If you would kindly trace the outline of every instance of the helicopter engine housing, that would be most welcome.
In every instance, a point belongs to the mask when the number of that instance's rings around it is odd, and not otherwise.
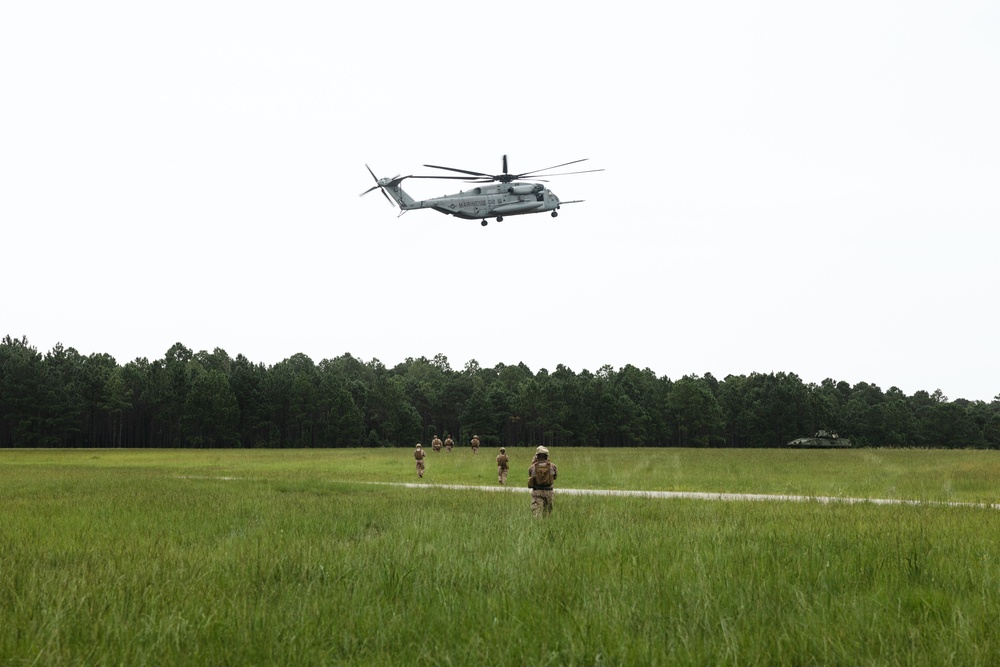
[[[542,191],[543,186],[539,184],[518,184],[509,186],[507,190],[509,194],[520,195],[536,194]]]

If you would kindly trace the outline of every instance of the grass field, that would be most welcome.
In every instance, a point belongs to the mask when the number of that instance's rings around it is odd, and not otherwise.
[[[410,449],[255,451],[0,450],[0,665],[236,665],[415,664],[442,665],[830,665],[1000,665],[1000,511],[973,506],[728,502],[556,495],[555,514],[548,520],[531,519],[527,494],[403,488],[361,482],[417,482]],[[857,450],[629,450],[567,449],[553,451],[560,487],[762,493],[997,503],[1000,453],[977,451]],[[424,483],[495,485],[494,452],[461,450],[429,455]],[[531,451],[514,449],[510,484],[523,487]]]

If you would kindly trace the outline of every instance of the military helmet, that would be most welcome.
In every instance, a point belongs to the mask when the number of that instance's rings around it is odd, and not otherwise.
[[[543,455],[548,455],[549,453],[548,449],[546,447],[542,446],[538,446],[536,449],[536,454],[540,455],[545,454]]]
[[[500,450],[501,453],[505,452],[505,448],[503,447],[501,447]]]
[[[417,443],[416,446],[417,449],[420,449],[421,448],[421,444],[419,443]]]

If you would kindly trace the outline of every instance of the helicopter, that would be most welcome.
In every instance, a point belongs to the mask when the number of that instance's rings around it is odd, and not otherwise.
[[[426,208],[464,219],[481,219],[481,225],[485,227],[488,223],[487,218],[494,216],[497,222],[502,222],[505,216],[530,214],[550,211],[552,217],[556,217],[562,204],[579,203],[584,200],[562,201],[542,183],[548,182],[537,178],[604,171],[599,169],[550,174],[539,173],[586,161],[586,158],[549,167],[516,174],[509,173],[507,154],[502,157],[502,174],[491,175],[487,173],[427,164],[422,166],[463,174],[463,176],[439,175],[423,175],[396,176],[392,178],[378,178],[369,166],[365,165],[375,182],[374,186],[363,192],[360,197],[379,188],[390,204],[398,205],[401,215],[407,211]],[[401,182],[408,178],[461,180],[482,185],[451,195],[425,200],[415,200],[401,188]],[[520,182],[525,177],[537,179],[541,182]]]

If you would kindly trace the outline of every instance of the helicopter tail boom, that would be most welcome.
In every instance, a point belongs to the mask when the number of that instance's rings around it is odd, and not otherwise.
[[[384,191],[388,193],[390,197],[394,200],[401,210],[407,210],[411,208],[416,208],[416,201],[401,188],[401,183],[407,176],[390,179],[382,179],[388,182],[382,185]]]

